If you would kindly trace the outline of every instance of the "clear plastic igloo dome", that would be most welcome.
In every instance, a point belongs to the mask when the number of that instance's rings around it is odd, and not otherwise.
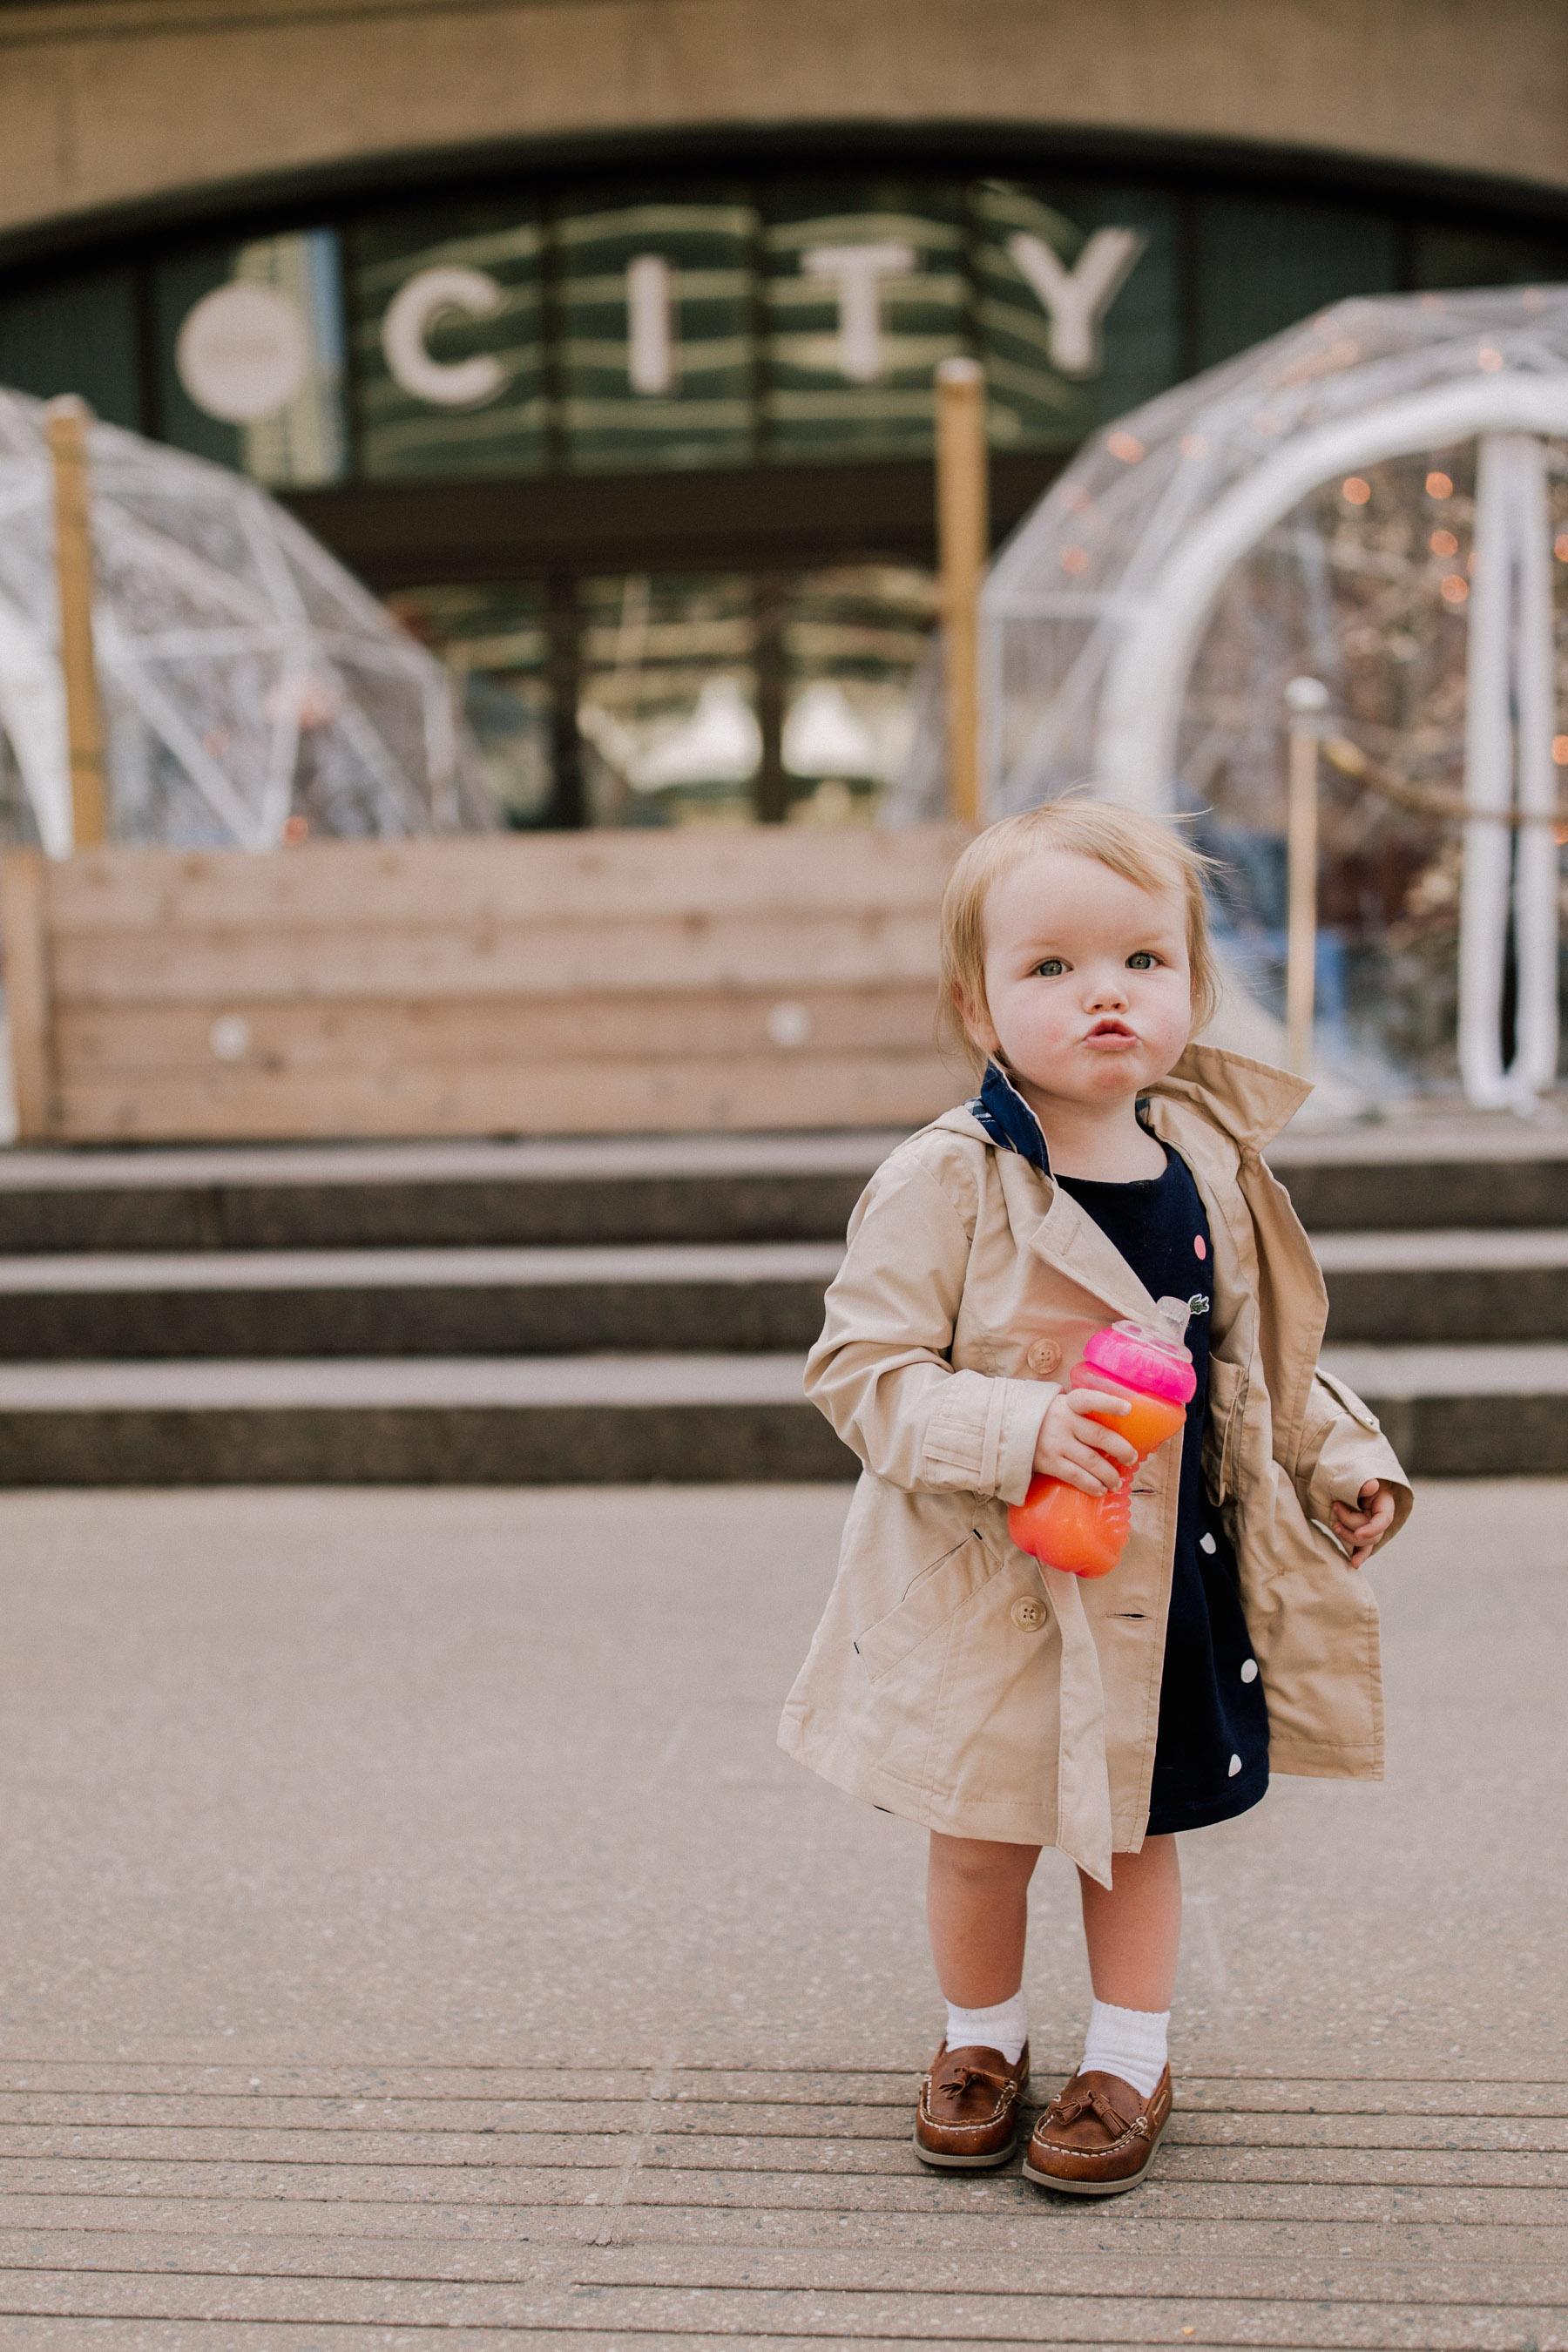
[[[1322,1067],[1377,1096],[1463,1085],[1473,1101],[1527,1107],[1557,1066],[1562,813],[1556,779],[1568,750],[1556,713],[1558,679],[1568,677],[1568,288],[1529,289],[1349,300],[1131,413],[1088,444],[999,554],[982,596],[988,813],[998,816],[1083,783],[1126,803],[1184,815],[1226,869],[1216,905],[1227,961],[1266,1009],[1279,1011],[1283,992],[1287,683],[1308,674],[1329,688],[1321,825],[1317,1053]]]
[[[492,823],[441,667],[406,635],[365,590],[264,491],[237,475],[100,423],[89,427],[97,665],[104,719],[110,838],[173,845],[268,847],[284,836],[403,835],[475,828]],[[61,855],[71,847],[71,812],[54,553],[54,485],[42,404],[0,392],[0,745],[7,772],[0,830]]]

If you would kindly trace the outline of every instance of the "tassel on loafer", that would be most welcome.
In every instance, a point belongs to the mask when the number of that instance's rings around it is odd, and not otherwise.
[[[1039,2187],[1074,2195],[1104,2196],[1122,2193],[1137,2186],[1143,2178],[1172,2111],[1173,2093],[1169,2065],[1147,2100],[1121,2077],[1097,2071],[1075,2074],[1037,2120],[1022,2168],[1023,2177]]]
[[[1029,2057],[1027,2043],[1011,2066],[998,2050],[976,2046],[949,2051],[944,2041],[921,2084],[913,2139],[916,2153],[926,2165],[941,2168],[990,2168],[1006,2162],[1018,2144],[1018,2103],[1028,2079]]]

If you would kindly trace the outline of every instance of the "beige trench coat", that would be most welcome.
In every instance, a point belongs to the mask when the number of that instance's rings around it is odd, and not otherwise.
[[[1009,1540],[1005,1507],[1026,1494],[1040,1423],[1093,1332],[1115,1318],[1149,1318],[1153,1303],[1118,1251],[1072,1198],[956,1108],[894,1150],[861,1196],[806,1375],[806,1391],[866,1465],[847,1517],[836,1586],[781,1724],[780,1745],[831,1782],[889,1811],[952,1835],[1058,1846],[1105,1885],[1113,1851],[1138,1851],[1148,1818],[1177,1509],[1181,1439],[1163,1446],[1141,1473],[1129,1545],[1112,1574],[1091,1582],[1037,1563]],[[1412,1501],[1402,1468],[1365,1404],[1316,1365],[1328,1307],[1321,1275],[1286,1192],[1258,1156],[1308,1091],[1280,1072],[1211,1047],[1192,1046],[1150,1098],[1149,1124],[1186,1160],[1204,1201],[1213,1238],[1210,1383],[1204,1475],[1235,1542],[1247,1620],[1268,1700],[1272,1770],[1317,1777],[1381,1778],[1383,1711],[1377,1612],[1369,1585],[1325,1528],[1334,1499],[1352,1502],[1373,1476],[1396,1484],[1398,1527]]]

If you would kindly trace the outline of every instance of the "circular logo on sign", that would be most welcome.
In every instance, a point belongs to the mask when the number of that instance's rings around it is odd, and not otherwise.
[[[300,390],[310,366],[310,348],[305,322],[296,304],[273,288],[236,282],[212,290],[189,311],[179,332],[174,361],[181,383],[195,404],[211,416],[233,425],[253,423],[274,415]]]

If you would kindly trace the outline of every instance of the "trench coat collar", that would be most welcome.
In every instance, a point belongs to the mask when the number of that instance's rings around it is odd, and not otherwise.
[[[979,1094],[964,1107],[993,1143],[1023,1157],[1042,1176],[1050,1179],[1048,1150],[1037,1117],[994,1058],[988,1061]]]
[[[1167,1076],[1151,1089],[1151,1097],[1185,1102],[1203,1114],[1242,1149],[1260,1152],[1279,1133],[1312,1091],[1310,1083],[1274,1067],[1217,1046],[1190,1043]]]
[[[1168,1075],[1151,1088],[1147,1099],[1162,1097],[1189,1103],[1241,1147],[1260,1152],[1278,1134],[1312,1091],[1310,1083],[1279,1069],[1220,1047],[1190,1043]],[[1051,1177],[1047,1145],[1037,1116],[995,1059],[989,1061],[979,1094],[963,1108],[993,1144],[1019,1155],[1048,1181]]]
[[[1051,1188],[1047,1209],[1026,1241],[1029,1249],[1102,1302],[1114,1316],[1148,1323],[1156,1304],[1099,1224],[1052,1179],[1046,1139],[1037,1118],[996,1061],[989,1062],[979,1095],[935,1123],[959,1132],[980,1132],[994,1148],[1025,1160]],[[1273,1067],[1218,1047],[1190,1044],[1166,1077],[1156,1084],[1146,1099],[1156,1105],[1184,1106],[1242,1148],[1260,1151],[1311,1092],[1308,1084]]]

